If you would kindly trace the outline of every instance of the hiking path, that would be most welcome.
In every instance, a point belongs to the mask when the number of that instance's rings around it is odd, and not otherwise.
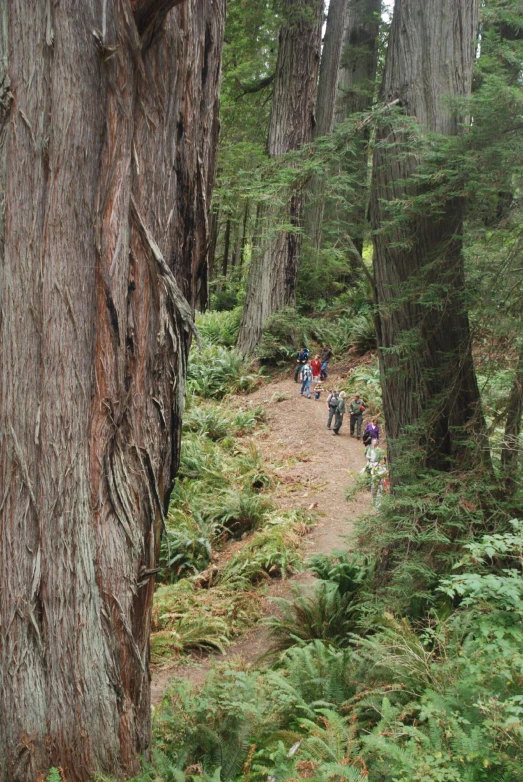
[[[271,498],[283,508],[300,507],[317,514],[317,521],[303,540],[304,561],[314,553],[329,553],[337,549],[350,548],[354,519],[369,507],[369,494],[362,493],[348,504],[344,492],[354,482],[365,463],[363,444],[349,436],[349,413],[345,414],[343,425],[337,437],[327,427],[328,410],[327,405],[328,389],[323,392],[320,400],[309,399],[299,396],[300,385],[290,377],[265,385],[247,397],[235,397],[230,403],[244,409],[262,404],[267,414],[266,426],[251,437],[266,459],[282,465],[277,472],[279,484]],[[232,659],[240,660],[246,664],[254,662],[267,649],[268,633],[263,625],[258,624],[230,646],[224,654],[193,655],[188,662],[152,672],[152,705],[158,704],[174,677],[186,678],[197,684],[202,683],[207,673],[216,663]],[[285,580],[275,579],[269,583],[263,602],[263,614],[268,615],[274,613],[274,605],[270,598],[288,596],[292,584],[312,582],[314,577],[310,571],[305,570]],[[325,389],[336,387],[340,377],[333,368],[325,385]]]

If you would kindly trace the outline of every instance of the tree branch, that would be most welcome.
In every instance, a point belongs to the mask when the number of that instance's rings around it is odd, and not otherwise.
[[[185,0],[131,0],[131,4],[137,29],[145,45],[149,45],[155,32],[162,24],[168,12],[174,7]]]
[[[275,73],[274,73],[260,80],[247,85],[243,84],[240,80],[236,80],[241,90],[239,94],[236,98],[237,101],[247,94],[252,94],[260,91],[264,89],[272,84],[275,78]]]

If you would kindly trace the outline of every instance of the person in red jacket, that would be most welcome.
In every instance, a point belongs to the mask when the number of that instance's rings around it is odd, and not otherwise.
[[[316,355],[310,363],[312,371],[312,383],[314,384],[320,381],[321,369],[321,363],[319,355]]]

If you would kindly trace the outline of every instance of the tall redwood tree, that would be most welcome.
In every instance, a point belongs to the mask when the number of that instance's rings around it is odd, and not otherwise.
[[[431,207],[429,186],[417,184],[414,178],[420,164],[406,131],[401,130],[389,120],[380,122],[375,143],[370,217],[374,231],[374,268],[379,309],[378,334],[384,394],[383,399],[390,453],[395,454],[398,441],[406,437],[426,465],[442,469],[471,454],[470,445],[484,428],[472,356],[470,331],[464,298],[464,268],[462,254],[463,200],[454,194],[445,199],[439,194]],[[452,100],[470,96],[478,18],[478,0],[396,0],[380,100],[395,105],[407,115],[415,117],[422,129],[449,137],[460,132],[463,119]],[[425,196],[423,209],[415,206],[420,195]]]
[[[284,23],[280,32],[273,101],[269,126],[268,151],[270,157],[277,158],[311,140],[314,122],[314,112],[320,55],[323,0],[282,0]],[[302,227],[303,194],[297,191],[288,200],[286,217],[293,230],[271,233],[272,223],[279,218],[272,209],[266,209],[260,220],[267,238],[258,252],[253,253],[238,343],[239,350],[244,354],[252,353],[261,340],[264,324],[269,317],[283,308],[295,304],[297,272],[302,235],[294,229]]]
[[[207,214],[213,177],[224,0],[85,0],[81,3],[30,3],[12,0],[0,9],[0,185],[2,189],[0,245],[0,781],[29,782],[53,765],[62,767],[67,780],[88,780],[97,772],[132,775],[150,744],[149,644],[150,616],[160,532],[178,462],[186,361],[191,335],[191,313],[198,291],[207,239]]]

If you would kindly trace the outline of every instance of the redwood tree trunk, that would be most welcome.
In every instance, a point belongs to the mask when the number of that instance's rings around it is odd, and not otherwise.
[[[485,430],[472,357],[469,324],[464,301],[464,272],[461,245],[463,203],[455,196],[432,210],[425,190],[425,209],[402,210],[402,220],[385,227],[392,214],[387,206],[402,198],[410,204],[421,192],[411,179],[419,164],[411,146],[409,155],[404,154],[409,140],[389,122],[378,127],[374,158],[371,211],[375,239],[374,267],[379,308],[379,340],[385,414],[390,454],[394,457],[403,439],[414,448],[420,446],[419,460],[432,467],[445,468],[470,453],[470,442]],[[478,10],[477,0],[396,0],[380,100],[386,103],[397,101],[404,112],[416,118],[423,129],[446,135],[458,133],[461,119],[447,100],[470,95]]]
[[[350,0],[347,13],[339,75],[335,117],[335,123],[340,124],[352,114],[370,111],[374,97],[378,56],[378,41],[381,13],[381,0]],[[369,133],[368,125],[359,138],[353,142],[358,144],[358,151],[353,160],[354,173],[352,177],[354,192],[354,206],[348,217],[350,235],[358,251],[362,255],[369,195],[368,181],[369,157],[368,145]]]
[[[284,24],[280,32],[279,46],[268,140],[268,152],[271,157],[279,157],[311,140],[313,125],[320,50],[323,0],[283,0]],[[252,353],[261,340],[264,325],[268,317],[295,302],[297,269],[301,242],[301,233],[294,231],[280,231],[265,243],[262,253],[252,255],[247,291],[237,348],[245,355]],[[286,219],[293,227],[300,228],[302,216],[303,194],[296,191],[290,198],[287,207]],[[279,218],[274,212],[267,211],[261,222],[270,230],[270,224]]]
[[[149,648],[150,615],[160,532],[178,462],[186,360],[190,340],[191,318],[207,242],[206,229],[217,132],[217,98],[225,0],[189,0],[174,10],[163,0],[86,0],[82,3],[27,3],[18,0],[2,5],[0,32],[0,181],[4,194],[0,240],[0,667],[0,781],[31,782],[53,765],[62,767],[68,781],[86,781],[99,772],[131,776],[150,746]]]
[[[337,125],[353,113],[367,111],[372,104],[376,75],[378,55],[378,37],[380,24],[381,0],[349,0],[343,37],[343,49],[337,83],[337,94],[335,120]]]
[[[333,128],[337,88],[348,0],[331,0],[328,12],[320,66],[317,95],[316,112],[316,123],[313,130],[314,137],[318,138],[329,134]],[[320,249],[322,236],[322,226],[325,202],[325,183],[314,177],[310,183],[304,223],[304,232],[308,239],[311,249],[316,255]]]
[[[501,457],[501,463],[503,468],[505,484],[508,490],[514,490],[520,447],[520,440],[523,411],[523,345],[520,349],[512,387],[508,402],[507,413]]]

